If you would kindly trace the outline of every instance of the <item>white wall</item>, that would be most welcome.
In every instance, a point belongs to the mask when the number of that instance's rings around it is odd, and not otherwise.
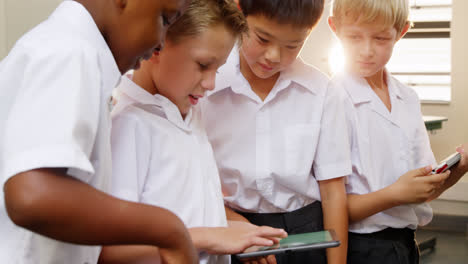
[[[6,31],[6,19],[5,4],[5,0],[0,0],[0,59],[4,57],[5,56],[7,52],[7,48]]]
[[[4,57],[22,35],[40,22],[46,19],[49,15],[63,0],[0,0],[0,59]]]
[[[303,48],[300,55],[303,60],[317,67],[326,74],[330,74],[328,62],[328,55],[330,47],[332,46],[335,40],[335,37],[329,28],[327,21],[329,15],[330,5],[329,0],[327,0],[323,16],[310,35]]]

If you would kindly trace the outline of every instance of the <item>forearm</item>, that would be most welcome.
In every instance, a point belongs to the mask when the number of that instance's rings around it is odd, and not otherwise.
[[[333,188],[329,188],[328,193],[322,192],[323,188],[321,186],[322,200],[322,206],[324,226],[325,229],[334,229],[341,243],[339,247],[327,249],[327,260],[329,264],[342,264],[346,263],[348,240],[348,218],[346,196],[344,184],[339,183],[335,183]]]
[[[122,246],[107,246],[103,247],[97,264],[157,264],[161,262],[159,252],[157,247],[151,246],[137,245],[133,246],[127,245]]]
[[[27,229],[51,238],[71,243],[92,245],[145,244],[171,248],[184,242],[190,247],[190,238],[182,222],[172,213],[164,209],[142,204],[132,203],[117,199],[63,174],[64,170],[40,169],[16,175],[5,184],[5,201],[8,212],[15,223]]]
[[[245,217],[240,214],[236,212],[232,209],[225,205],[225,209],[227,220],[233,221],[237,221],[250,222]]]
[[[210,252],[213,247],[213,244],[216,244],[216,241],[213,240],[213,236],[211,235],[218,229],[223,228],[221,227],[197,227],[193,228],[191,228],[188,230],[192,240],[195,247],[198,251],[203,251]]]
[[[401,205],[397,200],[392,193],[390,186],[377,191],[362,195],[350,194],[347,195],[347,203],[349,218],[349,222],[354,222],[359,221],[373,215],[377,213],[391,208],[397,206]]]

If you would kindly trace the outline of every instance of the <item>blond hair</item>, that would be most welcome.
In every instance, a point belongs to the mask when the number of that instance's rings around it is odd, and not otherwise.
[[[331,16],[335,17],[338,21],[344,17],[349,17],[361,23],[365,23],[369,24],[378,22],[382,24],[383,27],[387,27],[392,26],[396,29],[398,33],[402,32],[404,28],[409,22],[409,0],[332,0]]]
[[[212,27],[219,25],[223,25],[233,36],[238,37],[243,33],[247,32],[248,29],[246,20],[243,14],[239,9],[236,3],[232,0],[192,0],[189,6],[183,15],[173,24],[169,28],[167,34],[167,39],[172,42],[177,44],[182,38],[195,36]]]

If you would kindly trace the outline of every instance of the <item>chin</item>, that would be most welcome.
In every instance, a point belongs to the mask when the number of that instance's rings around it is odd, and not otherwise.
[[[279,72],[274,70],[270,71],[267,71],[269,72],[262,70],[264,69],[256,69],[258,70],[254,71],[255,75],[259,78],[263,79],[267,79],[273,76]]]

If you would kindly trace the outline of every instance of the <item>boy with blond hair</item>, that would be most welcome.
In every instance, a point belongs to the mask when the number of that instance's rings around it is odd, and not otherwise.
[[[414,233],[418,225],[425,225],[432,220],[432,211],[429,205],[425,202],[435,198],[452,185],[468,170],[468,157],[464,152],[465,145],[456,149],[462,154],[462,160],[453,170],[441,174],[431,175],[431,166],[436,164],[422,117],[419,100],[415,92],[392,77],[385,67],[391,56],[394,45],[410,29],[408,0],[390,0],[386,1],[364,0],[335,0],[332,4],[332,14],[329,19],[329,26],[342,43],[346,58],[346,70],[332,77],[331,88],[339,90],[346,96],[345,109],[349,135],[353,172],[349,177],[346,186],[348,194],[348,206],[350,223],[348,263],[419,263],[419,255]]]

